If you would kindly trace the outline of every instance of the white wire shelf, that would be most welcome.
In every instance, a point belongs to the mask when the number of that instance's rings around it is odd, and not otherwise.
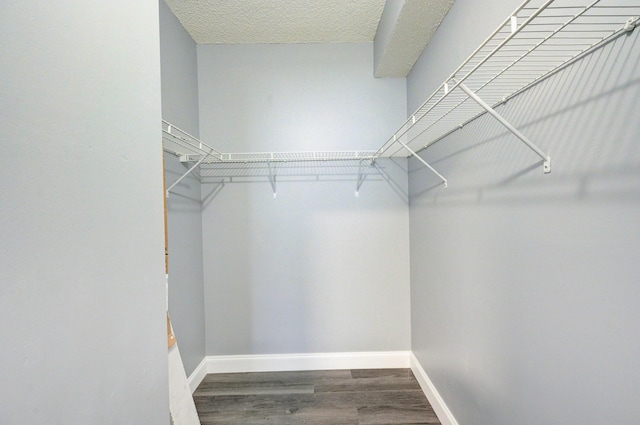
[[[221,155],[221,153],[200,140],[170,123],[164,120],[162,122],[163,150],[179,157],[188,156],[199,157],[194,161],[198,161],[201,157],[210,155]]]
[[[275,175],[270,166],[285,162],[326,161],[344,161],[375,162],[378,158],[409,157],[413,155],[440,178],[446,188],[447,180],[417,154],[478,117],[489,113],[539,156],[542,160],[545,174],[551,171],[551,160],[549,156],[496,112],[494,108],[615,38],[633,30],[640,23],[640,0],[528,0],[521,4],[427,99],[378,150],[344,151],[223,153],[163,120],[163,146],[165,150],[179,156],[183,162],[193,164],[189,170],[168,189],[167,193],[187,175],[197,168],[210,170],[218,164],[267,164],[275,195]]]
[[[309,151],[287,152],[257,152],[235,153],[224,153],[220,152],[184,131],[163,120],[162,124],[163,136],[163,149],[168,152],[180,157],[182,162],[199,162],[203,164],[238,163],[298,162],[315,161],[373,161],[376,150],[340,151]]]
[[[222,153],[218,155],[211,155],[202,163],[255,163],[278,162],[291,162],[322,161],[373,160],[376,153],[375,149],[367,151],[311,151],[289,152],[264,152],[242,153]],[[186,155],[182,157],[183,161],[191,162],[199,160],[200,155]]]
[[[222,153],[186,132],[163,120],[162,124],[163,142],[163,149],[167,152],[180,157],[181,162],[192,165],[187,171],[167,188],[166,196],[188,175],[198,169],[200,178],[217,177],[268,177],[275,196],[277,192],[276,187],[276,177],[290,174],[299,176],[309,174],[309,170],[300,168],[277,168],[278,164],[299,164],[317,162],[332,164],[337,162],[343,164],[338,168],[334,166],[329,168],[325,165],[320,165],[322,174],[337,175],[357,175],[356,197],[360,187],[367,175],[380,173],[377,169],[370,167],[374,162],[375,150],[348,151],[321,151],[285,152]],[[312,174],[319,174],[317,166]]]
[[[377,151],[375,158],[400,156],[408,157],[434,144],[471,121],[488,112],[500,119],[490,110],[586,54],[611,39],[634,29],[640,16],[640,2],[636,0],[529,0],[520,5],[438,88],[400,127]],[[550,158],[521,134],[500,121],[544,160],[545,172],[550,172]]]

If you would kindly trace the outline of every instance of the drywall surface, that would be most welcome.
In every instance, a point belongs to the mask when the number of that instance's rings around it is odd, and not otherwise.
[[[412,349],[460,425],[639,423],[640,411],[636,398],[640,391],[640,344],[637,336],[640,331],[640,261],[640,144],[640,121],[636,118],[640,105],[640,32],[634,31],[497,109],[552,157],[553,171],[544,176],[539,158],[489,117],[481,118],[425,151],[422,156],[449,179],[449,189],[434,188],[438,180],[411,160],[410,184]],[[445,71],[440,51],[446,47],[459,51],[469,43],[466,37],[473,34],[478,45],[493,28],[480,35],[467,24],[470,18],[479,25],[495,16],[507,16],[515,6],[512,2],[480,2],[457,0],[421,61],[421,71],[410,74],[408,86],[417,88],[432,75],[447,75],[457,64]]]
[[[196,44],[168,7],[163,0],[159,0],[160,32],[161,74],[162,84],[162,113],[164,119],[197,138],[199,129],[198,118],[198,102],[197,57]],[[180,353],[184,353],[183,347]]]
[[[366,175],[358,197],[354,196],[358,178],[358,163],[275,164],[277,199],[273,197],[266,167],[253,166],[251,173],[263,173],[261,178],[247,178],[241,167],[225,172],[234,175],[232,184],[203,183],[203,235],[205,285],[206,341],[207,355],[302,353],[404,350],[409,348],[408,215],[405,161],[382,161],[374,172],[364,163]],[[372,73],[373,43],[358,44],[198,46],[200,103],[200,133],[203,139],[226,151],[377,149],[406,115],[405,79],[374,79]]]
[[[178,345],[177,344],[169,349],[169,394],[171,417],[171,424],[192,425],[200,425],[200,422],[194,400],[188,383]]]
[[[203,359],[205,355],[204,342],[205,334],[203,266],[202,247],[201,195],[200,182],[194,175],[185,178],[175,187],[167,200],[169,247],[169,311],[187,375],[191,374]],[[179,178],[186,170],[177,157],[165,153],[165,171],[168,185]]]
[[[173,188],[172,193],[167,200],[169,265],[169,310],[187,375],[191,374],[205,356],[204,339],[204,293],[202,255],[202,242],[201,195],[200,182],[197,176],[190,175]],[[162,111],[164,119],[196,137],[198,136],[198,101],[196,45],[164,2],[160,0],[160,41],[162,88]],[[187,170],[174,155],[165,152],[165,172],[168,187]]]
[[[3,165],[0,169],[2,212],[0,219],[0,314],[2,349],[0,353],[0,424],[169,424],[163,243],[162,160],[158,142],[160,135],[160,70],[157,2],[46,2],[3,1],[0,25],[0,116],[4,137],[0,147]]]

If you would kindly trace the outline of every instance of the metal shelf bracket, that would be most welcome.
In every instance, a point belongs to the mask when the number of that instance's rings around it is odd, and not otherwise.
[[[543,170],[545,174],[551,172],[551,161],[549,156],[533,143],[524,135],[507,121],[475,93],[466,86],[463,82],[459,82],[454,79],[451,80],[473,100],[484,109],[508,130],[523,142],[539,156],[543,159]]]
[[[277,198],[277,187],[275,169],[275,165],[272,169],[271,160],[266,163],[268,164],[269,174],[269,181],[271,185],[273,193],[273,199]]]
[[[449,187],[448,186],[448,183],[446,178],[437,171],[431,166],[423,159],[404,143],[400,140],[399,141],[395,135],[394,136],[394,141],[395,141],[400,144],[412,155],[422,163],[442,180],[445,188]]]
[[[366,175],[362,173],[362,160],[359,161],[358,169],[357,186],[356,185],[355,197],[359,197],[359,190],[362,185],[363,184],[366,177]]]
[[[169,197],[170,193],[171,190],[193,171],[205,160],[209,155],[205,155],[196,163],[191,167],[179,178],[172,184],[168,187],[165,194],[167,198]]]
[[[206,145],[200,142],[198,148],[200,150],[205,152],[199,160],[166,189],[165,196],[167,198],[169,198],[171,190],[181,182],[185,178],[190,174],[204,161],[210,156],[215,153],[219,153],[215,149],[209,148],[206,152],[204,149]],[[163,132],[185,143],[189,143],[189,139],[196,140],[187,133],[177,128],[171,124],[163,120],[163,124],[168,128],[164,129],[163,127]],[[183,135],[179,136],[173,133],[174,129]],[[190,139],[185,138],[186,136]]]

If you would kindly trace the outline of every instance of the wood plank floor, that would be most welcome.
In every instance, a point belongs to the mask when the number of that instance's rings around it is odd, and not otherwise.
[[[194,399],[202,425],[225,424],[268,425],[343,425],[440,424],[410,369],[378,369],[374,370],[348,370],[215,374],[208,374],[194,393]]]

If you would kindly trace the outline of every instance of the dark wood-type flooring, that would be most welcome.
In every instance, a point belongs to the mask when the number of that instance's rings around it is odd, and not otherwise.
[[[296,424],[315,425],[345,425],[440,424],[410,369],[378,369],[374,370],[354,370],[213,374],[208,374],[193,395],[202,425],[223,424],[264,425],[292,425]]]

